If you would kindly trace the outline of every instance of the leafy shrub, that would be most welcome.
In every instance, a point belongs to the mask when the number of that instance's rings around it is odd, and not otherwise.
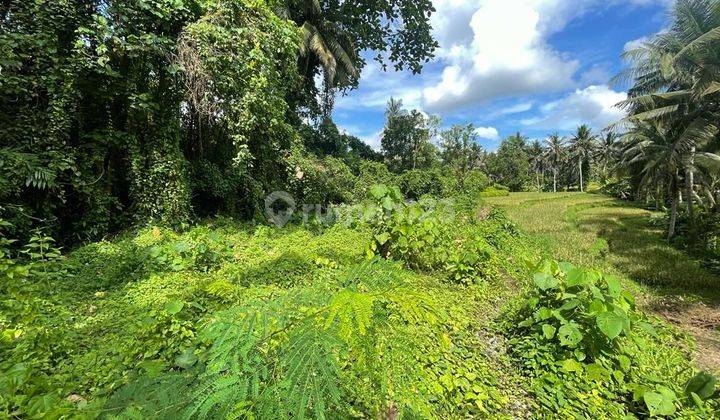
[[[508,196],[510,192],[508,188],[498,184],[494,184],[494,185],[489,187],[485,189],[479,193],[480,197],[499,197]]]
[[[335,204],[351,202],[353,195],[353,190],[356,184],[356,178],[342,160],[328,156],[319,159],[313,155],[304,155],[294,158],[294,173],[291,174],[289,183],[294,197],[299,203],[325,205],[331,203]]]
[[[442,241],[448,237],[447,226],[443,224],[441,209],[435,208],[436,200],[426,200],[419,202],[405,203],[400,190],[396,187],[389,188],[383,185],[376,185],[371,190],[371,195],[376,201],[376,206],[367,208],[363,219],[372,229],[374,236],[368,250],[369,255],[379,255],[385,258],[392,257],[405,262],[410,268],[427,269],[435,269],[446,253]]]
[[[360,201],[367,198],[370,193],[370,189],[375,185],[381,184],[386,185],[395,185],[396,183],[395,175],[391,173],[386,165],[380,162],[378,162],[363,160],[360,164],[357,175],[356,183],[354,187],[353,197],[355,201]]]
[[[394,326],[419,328],[430,325],[432,334],[443,314],[431,301],[405,288],[398,288],[396,282],[375,262],[368,262],[349,269],[344,282],[347,287],[322,300],[310,290],[286,295],[269,302],[264,300],[249,300],[238,306],[216,314],[211,322],[200,332],[195,351],[182,351],[176,360],[178,367],[191,375],[175,372],[153,377],[143,376],[115,394],[104,409],[122,415],[159,416],[163,418],[208,418],[256,415],[261,418],[304,417],[311,415],[316,418],[343,417],[353,410],[345,403],[356,390],[352,387],[340,387],[341,379],[347,375],[360,383],[366,382],[377,391],[371,400],[361,400],[369,410],[381,414],[411,405],[422,412],[422,402],[417,397],[395,394],[392,402],[387,402],[390,376],[377,374],[379,365],[387,364],[397,350],[391,348],[389,338],[398,336]],[[430,376],[418,362],[403,359],[407,371],[424,378]],[[383,321],[397,316],[403,323],[389,325]]]
[[[677,382],[668,381],[669,376],[658,371],[651,349],[665,351],[664,357],[672,357],[673,353],[662,344],[663,337],[641,312],[636,310],[633,296],[622,288],[618,280],[594,270],[575,267],[570,264],[544,261],[535,267],[533,279],[534,286],[512,323],[517,326],[511,329],[513,352],[536,379],[534,388],[543,407],[553,413],[585,413],[591,415],[623,416],[627,414],[658,416],[671,416],[684,402],[703,410],[707,407],[701,399],[682,395]],[[674,367],[682,370],[676,374],[687,378],[690,370],[688,364]],[[587,399],[583,404],[569,403],[582,395],[595,395],[594,399]],[[693,389],[703,388],[695,384]]]
[[[403,172],[398,178],[398,185],[402,193],[407,197],[411,199],[417,200],[426,195],[441,197],[443,193],[444,177],[441,168],[437,168],[411,170]]]

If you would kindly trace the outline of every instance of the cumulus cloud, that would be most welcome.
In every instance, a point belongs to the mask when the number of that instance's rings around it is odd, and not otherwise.
[[[498,130],[493,127],[479,127],[475,129],[475,133],[481,138],[491,140],[498,140],[500,136]]]
[[[505,96],[556,91],[574,86],[573,77],[579,66],[579,61],[567,59],[548,45],[546,39],[551,27],[557,30],[558,26],[545,25],[549,21],[563,21],[558,5],[565,2],[560,0],[484,0],[475,4],[476,9],[468,22],[457,21],[450,25],[445,20],[441,26],[439,39],[449,44],[442,45],[440,55],[446,63],[439,80],[435,84],[424,89],[423,98],[429,110],[451,110]],[[444,11],[449,8],[464,9],[467,3],[455,4],[461,0],[440,0],[437,5],[439,14],[446,20],[458,16],[452,13],[446,15]],[[471,28],[473,36],[469,43],[463,43],[465,36],[458,30],[451,31],[447,28],[463,27]],[[555,8],[557,13],[546,13],[548,8]]]
[[[616,107],[616,104],[626,99],[628,95],[624,92],[617,92],[604,85],[593,85],[583,89],[579,89],[558,100],[547,103],[541,107],[539,116],[522,120],[523,125],[537,129],[544,129],[568,131],[574,130],[580,124],[587,123],[599,130],[604,128],[624,117],[624,111]]]

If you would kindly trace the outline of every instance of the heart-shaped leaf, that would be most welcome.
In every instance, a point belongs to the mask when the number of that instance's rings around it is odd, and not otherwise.
[[[597,326],[606,337],[611,340],[619,336],[623,329],[623,318],[616,314],[612,312],[603,312],[597,316],[596,321]]]

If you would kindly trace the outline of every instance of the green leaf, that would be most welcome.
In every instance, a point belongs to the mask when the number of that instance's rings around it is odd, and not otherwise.
[[[605,279],[606,282],[608,287],[608,293],[611,297],[616,298],[620,296],[621,289],[621,285],[619,281],[615,278],[610,276],[606,276]]]
[[[555,336],[556,329],[555,327],[549,324],[543,324],[542,327],[543,334],[546,339],[551,339]]]
[[[714,375],[707,372],[700,372],[688,381],[685,387],[685,394],[689,396],[694,393],[703,400],[706,400],[714,394],[717,381]]]
[[[43,418],[43,415],[49,413],[56,405],[59,401],[59,397],[55,394],[47,394],[39,396],[33,397],[28,403],[27,414],[36,418]]]
[[[375,239],[379,245],[384,245],[390,238],[390,234],[386,232],[382,233],[377,235],[375,235]]]
[[[193,349],[189,348],[183,351],[180,355],[175,358],[175,364],[179,367],[183,369],[188,369],[194,365],[198,361],[198,357],[195,354]]]
[[[534,283],[543,291],[557,288],[559,281],[553,276],[546,273],[536,273],[533,277]]]
[[[375,185],[371,187],[370,192],[373,197],[378,200],[387,195],[388,191],[388,188],[384,185]]]
[[[672,391],[664,387],[658,387],[658,392],[650,391],[644,393],[643,398],[651,416],[669,416],[675,413],[676,408],[674,404],[675,396]]]
[[[559,361],[559,365],[564,371],[569,372],[582,372],[583,370],[583,365],[575,360],[573,359],[567,359],[560,362]]]
[[[164,307],[165,312],[169,315],[174,315],[178,313],[183,309],[184,305],[184,303],[178,300],[174,300],[176,301],[172,301],[165,304]]]
[[[604,312],[597,316],[596,321],[597,326],[606,337],[611,340],[619,336],[623,329],[623,318],[612,312]]]
[[[558,336],[561,345],[569,347],[575,347],[582,340],[583,336],[580,331],[574,323],[568,323],[560,327],[558,331]]]

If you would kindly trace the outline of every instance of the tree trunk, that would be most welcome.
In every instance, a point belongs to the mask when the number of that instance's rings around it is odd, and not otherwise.
[[[582,157],[580,157],[579,160],[579,166],[580,184],[580,192],[582,192],[584,191],[583,178]]]
[[[557,169],[555,166],[553,169],[553,192],[556,193],[557,193]]]
[[[671,211],[669,227],[668,232],[668,242],[675,236],[676,225],[678,212],[678,208],[680,197],[677,184],[677,170],[674,177],[674,178],[671,182],[670,189],[669,193],[672,201],[671,206]]]
[[[690,225],[694,224],[693,192],[694,190],[694,174],[693,169],[694,161],[695,147],[691,147],[690,153],[687,164],[686,171],[686,195],[688,216]]]
[[[673,199],[672,197],[671,212],[670,221],[668,233],[668,241],[670,241],[675,235],[676,223],[677,219],[678,207],[678,198],[677,194],[672,194]]]

